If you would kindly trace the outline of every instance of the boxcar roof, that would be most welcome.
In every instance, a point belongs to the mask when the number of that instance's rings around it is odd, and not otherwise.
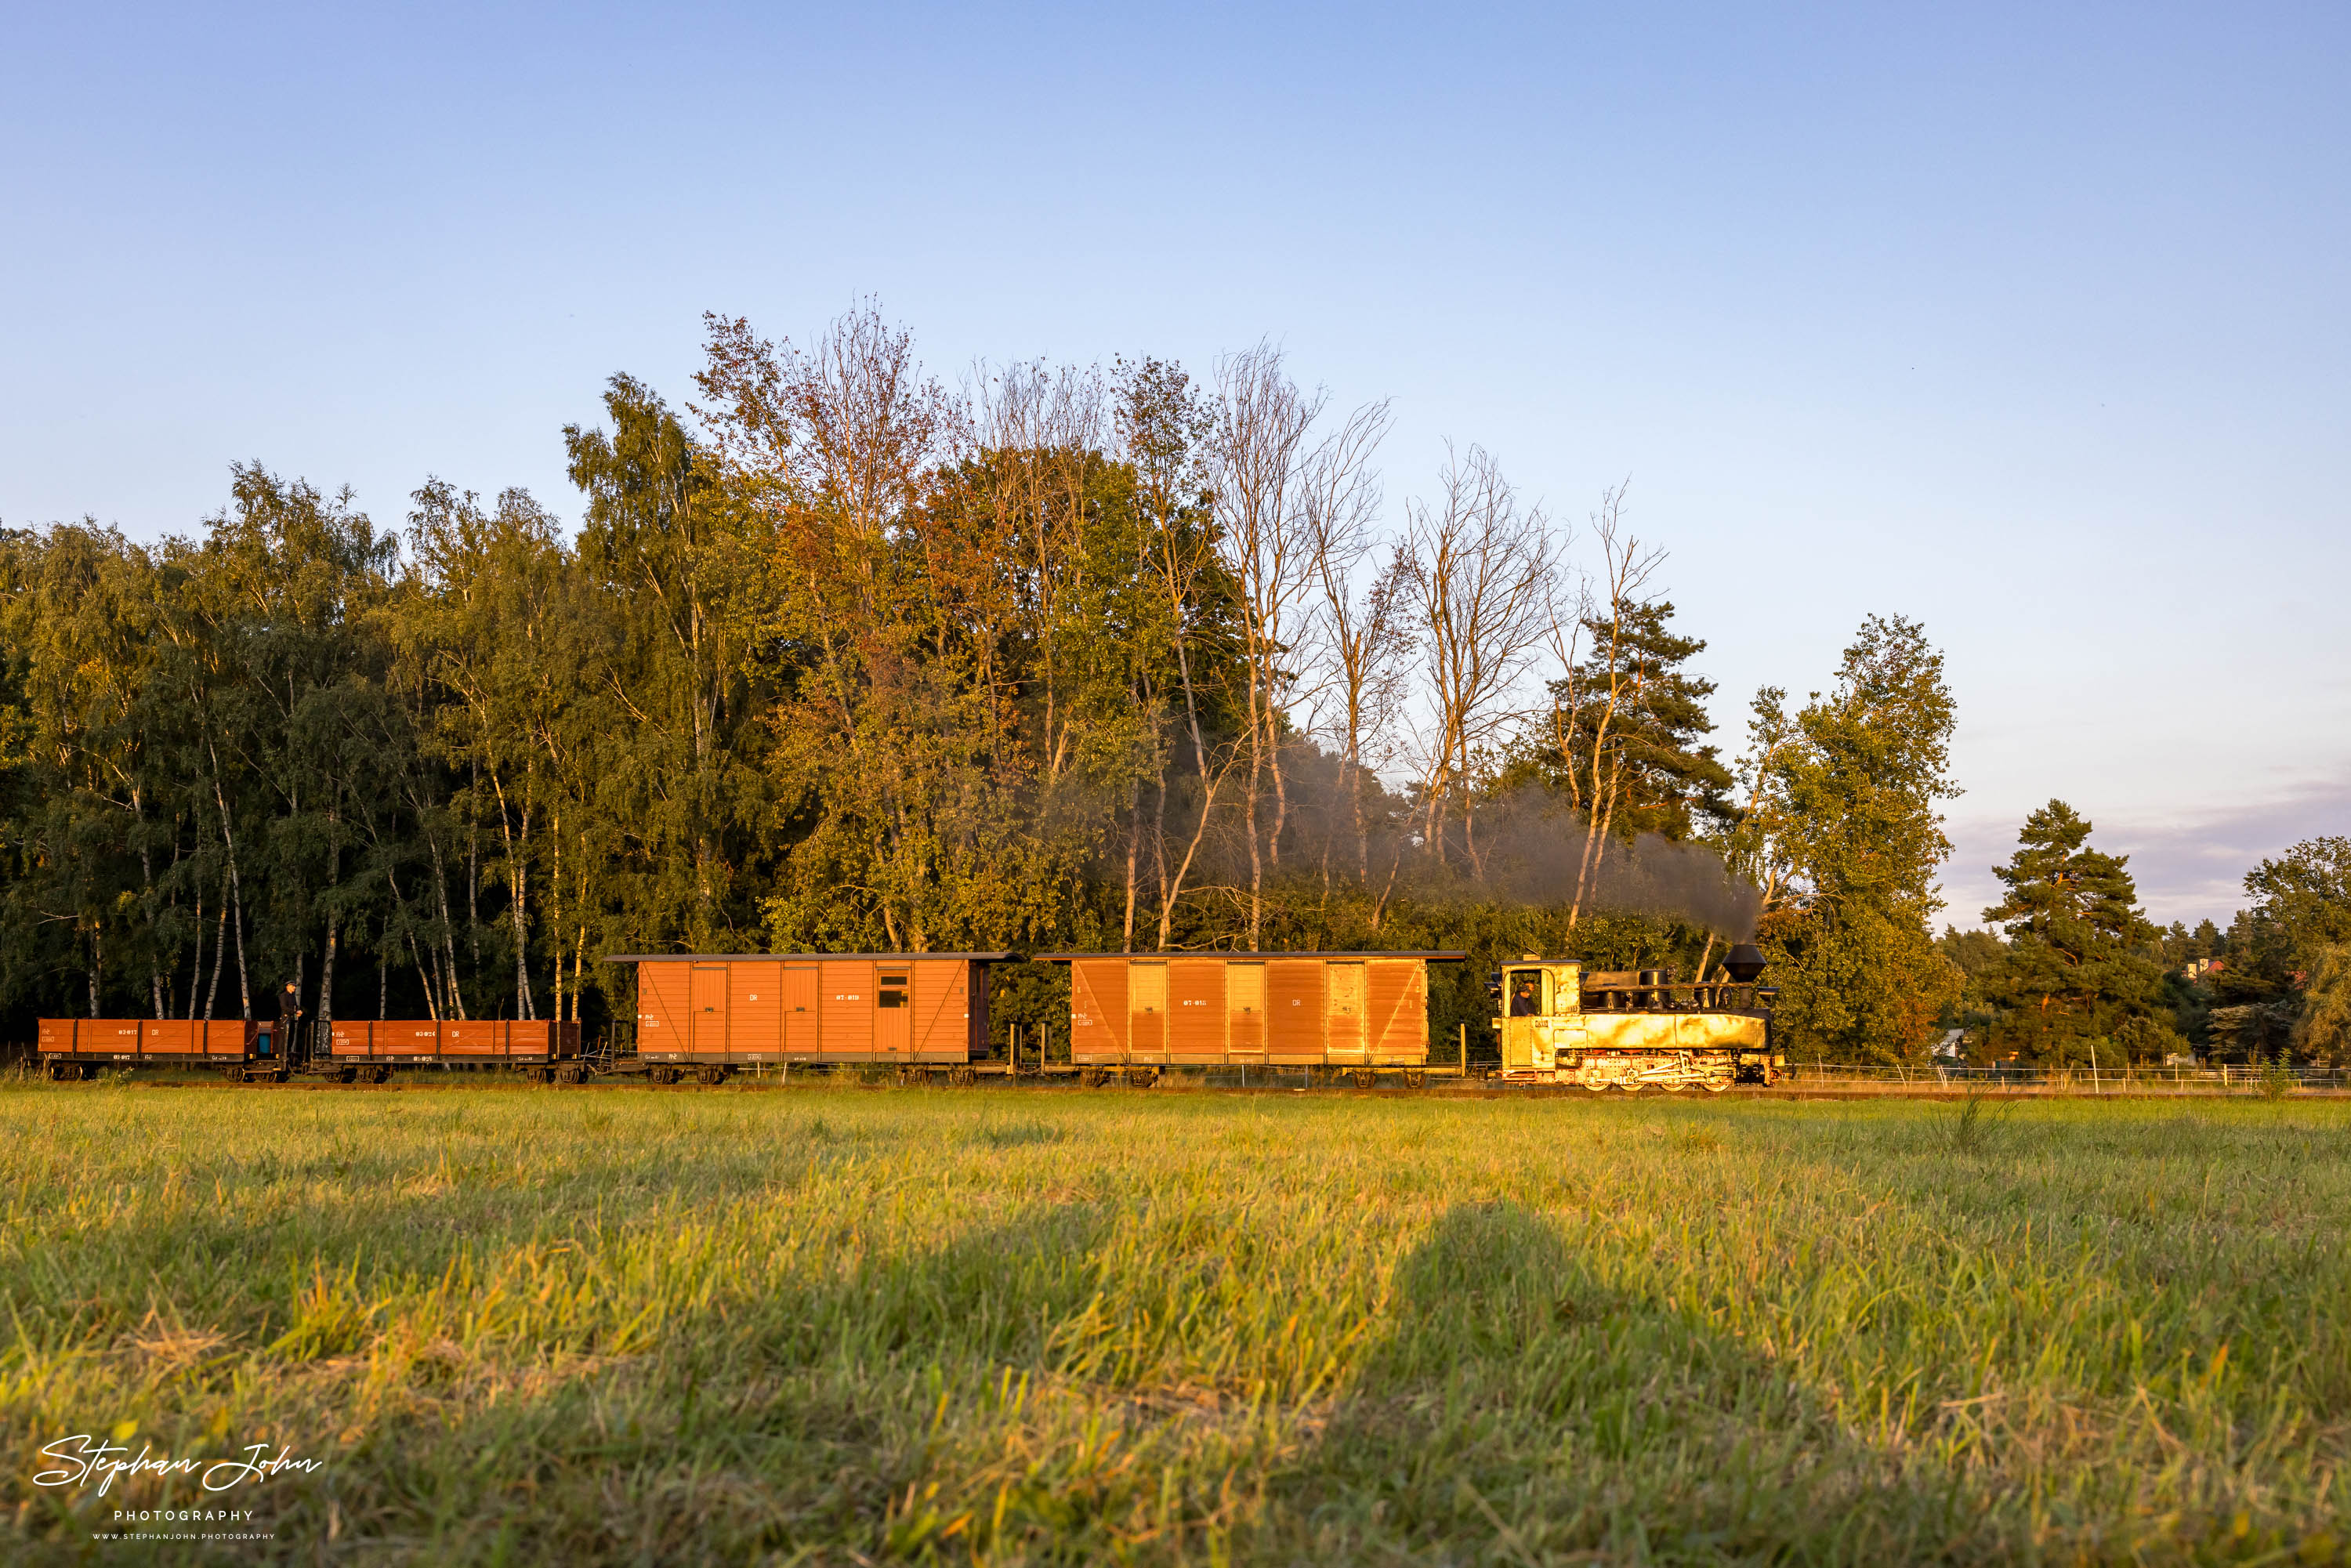
[[[936,952],[917,954],[899,953],[738,953],[691,954],[671,953],[609,956],[601,961],[609,963],[808,960],[935,961],[939,960],[1006,961],[1017,956],[1011,952]]]
[[[1468,955],[1463,951],[1414,950],[1253,952],[1188,951],[1125,953],[1122,952],[1098,952],[1033,954],[1035,962],[1066,962],[1082,958],[1124,958],[1153,961],[1175,958],[1219,958],[1230,960],[1259,960],[1286,958],[1363,959],[1374,958],[1416,958],[1434,962],[1466,961]]]

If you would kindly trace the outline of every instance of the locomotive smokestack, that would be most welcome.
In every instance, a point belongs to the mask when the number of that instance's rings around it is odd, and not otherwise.
[[[1757,945],[1747,943],[1731,946],[1724,958],[1724,967],[1735,982],[1742,985],[1751,983],[1760,977],[1767,966],[1765,958]]]

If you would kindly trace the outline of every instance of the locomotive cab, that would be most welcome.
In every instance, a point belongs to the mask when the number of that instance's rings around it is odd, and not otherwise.
[[[1494,1021],[1504,1073],[1553,1071],[1560,1051],[1575,1050],[1583,1030],[1581,1000],[1582,962],[1575,960],[1546,962],[1531,956],[1499,971],[1493,989],[1499,1012]]]

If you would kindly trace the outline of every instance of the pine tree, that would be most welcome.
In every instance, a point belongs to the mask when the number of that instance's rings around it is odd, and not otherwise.
[[[1985,922],[2004,927],[2011,943],[2001,963],[1983,977],[1985,998],[1999,1011],[1991,1032],[1995,1044],[2038,1061],[2122,1063],[2126,1058],[2155,1058],[2183,1044],[2168,1022],[2162,967],[2156,955],[2157,930],[2139,909],[2126,859],[2087,847],[2094,825],[2064,801],[2054,800],[2029,815],[2010,863],[1992,869],[2008,892],[2002,902],[1983,911]]]
[[[1733,780],[1716,747],[1704,741],[1715,726],[1705,706],[1717,684],[1686,668],[1708,643],[1673,632],[1674,604],[1661,601],[1624,606],[1617,624],[1595,614],[1583,623],[1593,652],[1550,687],[1551,713],[1540,716],[1522,747],[1517,776],[1532,775],[1583,810],[1600,810],[1612,834],[1628,841],[1646,832],[1678,841],[1726,826],[1736,813],[1729,796]],[[1595,800],[1591,778],[1605,780]],[[1520,780],[1506,774],[1504,788]]]

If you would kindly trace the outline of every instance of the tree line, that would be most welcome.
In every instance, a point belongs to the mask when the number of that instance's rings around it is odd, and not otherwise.
[[[1979,1056],[2049,1066],[2106,1067],[2195,1055],[2232,1062],[2351,1066],[2351,839],[2322,835],[2261,862],[2243,879],[2252,902],[2223,932],[2208,918],[2191,932],[2180,922],[2160,930],[2141,911],[2126,860],[2090,846],[2094,824],[2064,801],[2053,800],[2028,816],[2011,862],[1994,869],[2007,894],[1982,916],[1993,929],[1962,933],[1949,927],[1939,946],[1968,978],[1963,995],[1944,1020],[1970,1032]]]
[[[1263,344],[1194,374],[1167,361],[983,366],[953,390],[923,370],[909,335],[866,305],[799,346],[714,317],[688,403],[616,375],[596,420],[565,427],[576,528],[520,489],[485,498],[428,478],[390,529],[337,494],[252,463],[233,466],[227,503],[190,535],[145,545],[91,521],[0,532],[0,996],[19,1023],[38,1010],[238,1018],[289,979],[312,1015],[616,1019],[631,1011],[606,955],[643,952],[1469,948],[1472,966],[1438,976],[1437,1025],[1484,1028],[1483,965],[1523,950],[1701,975],[1750,934],[1766,946],[1791,1044],[1817,1056],[1896,1061],[1922,1053],[1966,981],[1931,936],[1954,712],[1937,649],[1900,616],[1865,621],[1823,693],[1760,692],[1737,756],[1712,741],[1708,682],[1618,489],[1574,528],[1521,495],[1483,448],[1456,449],[1427,486],[1392,508],[1377,463],[1388,407],[1336,408]],[[1050,1013],[1040,977],[1011,977],[998,1021]]]

